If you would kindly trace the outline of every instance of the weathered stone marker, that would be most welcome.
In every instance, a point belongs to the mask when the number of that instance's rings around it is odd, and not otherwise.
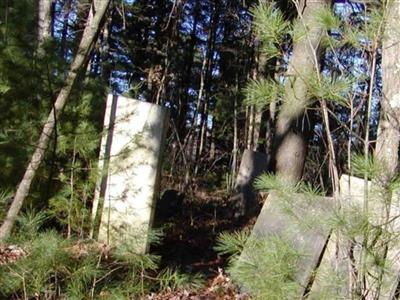
[[[169,114],[166,108],[153,104],[124,97],[108,95],[104,124],[104,128],[108,130],[102,139],[99,166],[101,174],[95,196],[92,215],[94,226],[94,234],[98,233],[98,239],[109,244],[117,244],[122,241],[130,242],[134,250],[139,253],[145,253],[148,249],[149,230],[151,229],[155,203],[160,174],[162,150],[169,119]]]
[[[318,223],[317,220],[322,221],[323,216],[329,214],[333,204],[331,198],[318,197],[308,200],[306,196],[301,194],[296,194],[287,202],[276,192],[271,192],[268,197],[257,220],[252,232],[252,236],[259,239],[266,238],[270,236],[279,236],[286,240],[291,241],[294,246],[302,255],[298,263],[298,270],[295,275],[295,280],[298,284],[298,298],[301,299],[306,289],[314,270],[317,266],[322,252],[329,236],[330,230],[328,226],[322,222]],[[303,223],[302,220],[310,220],[310,224]],[[243,252],[242,256],[239,260],[243,258]]]
[[[399,190],[392,192],[391,201],[389,207],[390,208],[389,215],[390,224],[387,225],[385,229],[391,234],[393,235],[393,239],[389,242],[388,247],[389,245],[385,266],[386,270],[383,279],[384,283],[382,287],[379,299],[394,299],[394,295],[398,284],[398,277],[400,270],[400,263],[399,259],[400,255],[400,242],[399,238],[400,228],[400,203]],[[370,218],[371,223],[377,226],[384,228],[386,222],[385,217],[386,213],[385,209],[386,201],[381,189],[372,183],[368,181],[368,202]],[[342,201],[346,201],[362,207],[364,199],[364,179],[346,175],[342,175],[340,182]]]
[[[264,153],[254,151],[246,149],[243,153],[240,166],[235,185],[235,189],[237,193],[232,199],[237,209],[235,217],[242,217],[247,214],[253,212],[253,208],[257,209],[257,198],[253,188],[253,184],[256,177],[260,175],[267,170],[268,164],[268,156]]]
[[[311,293],[311,299],[321,299],[321,295],[325,294],[328,289],[332,291],[338,299],[347,299],[351,298],[351,292],[349,288],[350,278],[349,260],[350,250],[348,242],[333,232],[329,241],[318,271]],[[400,216],[400,204],[398,191],[393,193],[390,205],[390,216],[394,221],[385,229],[396,236],[389,244],[386,266],[386,271],[383,279],[385,283],[380,291],[380,295],[379,299],[393,299],[394,294],[397,287],[400,268],[400,243],[398,235],[400,232],[400,220],[396,220],[396,216]],[[352,210],[349,209],[363,210],[364,194],[364,180],[359,178],[343,174],[340,179],[340,198],[342,209]],[[386,222],[382,219],[384,206],[384,198],[376,187],[369,181],[368,183],[370,222],[377,226],[381,226]],[[360,253],[360,247],[353,245],[352,255],[356,261],[359,261]],[[365,299],[376,299],[371,292]]]

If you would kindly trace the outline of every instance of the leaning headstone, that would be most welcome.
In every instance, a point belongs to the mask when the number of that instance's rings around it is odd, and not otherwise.
[[[239,170],[238,174],[236,179],[235,188],[236,193],[232,200],[236,208],[235,217],[239,218],[251,213],[257,210],[258,206],[257,195],[253,188],[253,184],[256,177],[260,175],[267,170],[268,164],[268,156],[264,153],[254,151],[246,149],[243,153]]]
[[[392,236],[392,240],[388,244],[388,251],[385,266],[385,271],[383,279],[383,286],[381,287],[379,299],[394,299],[394,295],[396,291],[398,283],[398,277],[400,270],[400,241],[399,237],[400,227],[400,197],[399,190],[393,190],[388,212],[385,208],[388,204],[382,189],[374,183],[369,181],[368,184],[368,209],[370,217],[370,222],[375,226],[377,226],[387,231]],[[353,176],[342,175],[340,182],[342,201],[354,203],[360,206],[360,210],[364,202],[364,180]],[[390,214],[386,217],[386,213]]]
[[[316,300],[323,299],[352,299],[350,288],[350,277],[349,261],[351,253],[349,250],[351,249],[349,243],[341,238],[342,237],[336,233],[338,232],[333,231],[326,246],[326,248],[324,252],[319,266],[316,272],[315,278],[308,296],[308,299]],[[353,250],[357,251],[359,250],[353,249]]]
[[[342,299],[351,299],[350,283],[352,280],[349,275],[353,272],[350,268],[350,255],[357,262],[360,258],[360,247],[356,244],[350,245],[346,237],[342,237],[337,232],[333,232],[330,239],[316,276],[315,282],[311,291],[311,299],[320,299],[327,296],[327,292],[330,292],[330,297],[336,297]],[[397,288],[400,265],[399,259],[400,253],[400,245],[398,235],[400,228],[400,222],[396,218],[400,216],[400,210],[399,193],[395,191],[392,195],[392,199],[390,205],[390,214],[389,218],[394,221],[385,229],[395,237],[389,244],[385,273],[383,280],[384,283],[381,289],[379,298],[375,298],[372,292],[367,295],[366,299],[392,299]],[[347,211],[347,218],[357,218],[357,211],[362,212],[364,208],[364,195],[365,183],[363,179],[343,174],[340,179],[340,201],[343,213]],[[386,221],[381,218],[383,217],[385,202],[382,192],[377,186],[368,181],[369,209],[369,220],[375,226],[381,227]],[[358,240],[359,245],[362,240]]]
[[[305,292],[325,246],[329,236],[330,230],[329,224],[324,223],[325,216],[331,213],[332,205],[332,199],[327,197],[309,197],[303,194],[292,194],[289,199],[284,195],[277,192],[272,192],[269,195],[256,222],[251,234],[251,239],[267,239],[270,237],[278,237],[289,242],[300,255],[294,276],[295,287],[295,293],[300,300]],[[238,263],[248,260],[252,254],[250,251],[246,251],[246,246],[239,259]],[[268,277],[269,270],[260,270]]]
[[[150,103],[124,97],[108,95],[107,104],[104,122],[104,127],[107,131],[102,139],[99,166],[101,174],[95,196],[92,215],[95,233],[98,233],[98,240],[113,245],[117,245],[122,242],[127,242],[131,243],[131,249],[141,254],[148,250],[149,242],[149,235],[151,228],[160,175],[162,150],[169,119],[168,110],[163,107]]]

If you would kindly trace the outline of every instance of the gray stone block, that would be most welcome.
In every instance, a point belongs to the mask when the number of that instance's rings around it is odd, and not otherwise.
[[[236,180],[235,186],[235,190],[236,194],[232,199],[236,208],[235,217],[242,217],[248,214],[250,214],[256,211],[258,207],[257,197],[257,193],[254,191],[253,184],[256,177],[267,171],[269,161],[268,160],[268,156],[264,153],[254,151],[246,149],[243,153],[239,170]]]
[[[116,245],[122,241],[131,243],[134,250],[139,253],[147,252],[149,239],[149,230],[151,229],[154,212],[155,200],[157,196],[161,167],[161,157],[166,131],[168,127],[169,114],[166,108],[150,103],[119,96],[108,95],[107,106],[104,123],[104,127],[107,131],[102,140],[99,164],[99,170],[101,174],[98,181],[92,215],[94,224],[100,223],[98,230],[98,239],[112,245]],[[98,228],[94,228],[95,234]]]
[[[297,271],[294,278],[296,283],[298,283],[298,293],[299,299],[302,297],[313,274],[313,273],[319,262],[330,233],[330,229],[328,225],[323,222],[325,216],[331,213],[332,205],[332,199],[325,197],[314,197],[310,199],[304,195],[300,194],[294,194],[288,199],[276,192],[271,192],[264,205],[252,231],[251,238],[263,239],[272,236],[277,236],[282,238],[291,242],[299,253],[303,254],[300,259],[297,266]],[[264,271],[268,274],[268,270]]]
[[[314,284],[311,291],[311,299],[319,299],[329,288],[333,291],[338,299],[350,299],[352,291],[350,289],[351,278],[350,277],[350,255],[357,262],[359,262],[362,241],[360,237],[356,239],[358,243],[351,245],[347,238],[341,236],[336,232],[333,231],[317,273]],[[392,196],[390,207],[390,218],[394,220],[386,229],[396,237],[389,244],[389,248],[386,263],[386,272],[383,278],[384,283],[380,291],[379,299],[392,299],[399,281],[399,276],[400,264],[399,260],[400,254],[400,241],[398,235],[400,231],[400,222],[396,218],[400,213],[399,192],[395,191]],[[347,211],[350,218],[352,210],[362,212],[364,208],[364,179],[343,174],[340,179],[340,200],[342,211]],[[381,189],[376,185],[368,181],[369,207],[369,222],[375,226],[382,226],[385,222],[383,218],[385,202]],[[370,293],[364,298],[369,299],[376,299],[372,287]],[[358,213],[353,214],[355,218]],[[369,272],[374,272],[374,270],[369,270]]]

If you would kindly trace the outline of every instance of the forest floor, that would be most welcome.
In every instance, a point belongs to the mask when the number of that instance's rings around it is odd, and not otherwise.
[[[218,255],[214,248],[217,244],[218,236],[223,232],[232,232],[250,228],[254,225],[258,212],[248,218],[239,220],[234,218],[234,210],[231,198],[225,192],[211,192],[205,190],[187,195],[183,195],[175,190],[166,190],[158,201],[154,219],[154,227],[163,230],[161,241],[150,248],[150,252],[162,258],[158,269],[179,270],[181,274],[186,274],[196,276],[200,275],[205,284],[198,288],[170,290],[145,296],[143,300],[228,300],[232,299],[243,300],[250,299],[248,295],[240,291],[232,282],[226,271],[229,258]],[[16,245],[0,247],[0,265],[14,262],[24,257],[27,253]],[[76,245],[80,249],[82,245]]]
[[[202,275],[206,280],[206,284],[204,288],[198,291],[181,291],[148,296],[148,299],[176,299],[190,299],[194,300],[205,299],[249,299],[247,295],[240,292],[232,283],[229,277],[224,271],[227,265],[227,258],[219,256],[215,249],[218,235],[223,232],[231,232],[240,230],[253,225],[256,220],[255,216],[240,220],[234,220],[232,205],[229,201],[229,197],[216,193],[209,193],[205,192],[197,193],[189,199],[173,190],[167,190],[161,199],[155,217],[155,225],[164,229],[163,241],[158,245],[152,247],[151,252],[161,256],[161,267],[176,268],[186,273]]]

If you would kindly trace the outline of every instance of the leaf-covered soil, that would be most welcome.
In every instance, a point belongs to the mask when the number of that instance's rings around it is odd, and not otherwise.
[[[220,269],[219,270],[218,274],[212,278],[208,280],[206,287],[198,291],[190,291],[186,290],[180,291],[168,291],[163,293],[157,294],[152,294],[147,297],[146,300],[209,300],[231,300],[229,299],[245,300],[250,299],[248,295],[240,292],[237,288],[231,281],[229,277]]]
[[[185,273],[200,274],[206,279],[206,286],[198,291],[180,291],[149,295],[147,299],[186,299],[190,300],[211,299],[249,299],[248,295],[240,292],[224,271],[227,266],[227,258],[219,256],[214,249],[219,234],[225,231],[231,232],[245,228],[254,224],[256,217],[251,215],[248,219],[237,220],[233,217],[234,213],[229,197],[223,195],[203,193],[196,193],[192,199],[187,198],[175,191],[167,191],[159,201],[155,219],[155,226],[163,229],[164,234],[161,243],[151,248],[151,252],[161,256],[161,267],[177,268]]]

